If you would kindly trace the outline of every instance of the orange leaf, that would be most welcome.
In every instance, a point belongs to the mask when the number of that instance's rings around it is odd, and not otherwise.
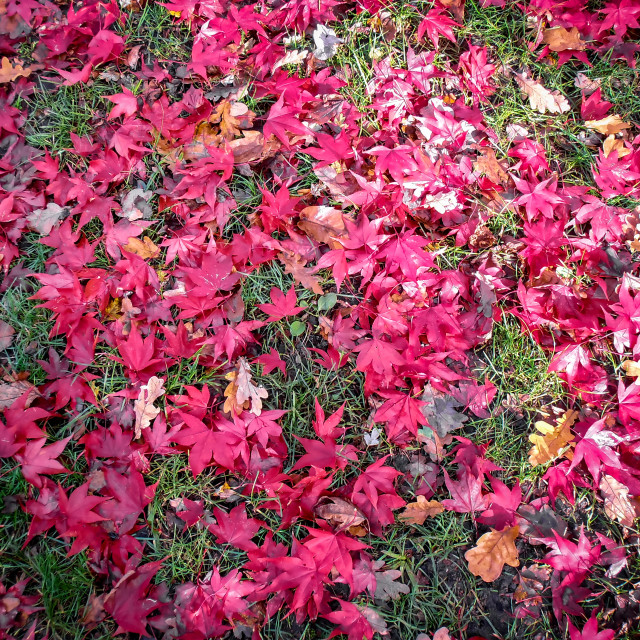
[[[475,547],[466,552],[465,557],[468,563],[469,570],[473,575],[481,577],[486,582],[493,582],[500,576],[505,564],[515,567],[519,566],[518,552],[515,546],[515,541],[519,532],[519,526],[505,528],[501,531],[492,530],[480,537]]]
[[[569,447],[568,445],[574,440],[574,436],[569,429],[575,421],[578,415],[576,411],[569,410],[559,419],[557,424],[554,426],[542,421],[535,422],[535,427],[540,433],[530,435],[529,439],[534,445],[529,452],[529,461],[532,466],[535,466],[546,463],[562,455]]]
[[[155,257],[160,253],[160,249],[151,240],[151,239],[145,236],[142,240],[135,237],[131,237],[126,245],[122,246],[124,250],[137,255],[146,260]]]
[[[3,57],[1,62],[0,71],[0,83],[9,83],[22,76],[26,77],[30,75],[32,70],[28,66],[25,70],[20,64],[13,65],[7,57]]]
[[[561,52],[567,50],[576,50],[583,51],[586,47],[586,43],[580,38],[580,34],[576,26],[568,30],[563,27],[553,27],[545,30],[543,34],[543,42],[548,45],[550,50],[556,52]]]
[[[436,516],[444,511],[444,508],[439,501],[433,500],[427,501],[424,496],[419,495],[416,502],[407,504],[406,508],[398,516],[400,520],[407,524],[413,524],[422,525],[427,518]]]

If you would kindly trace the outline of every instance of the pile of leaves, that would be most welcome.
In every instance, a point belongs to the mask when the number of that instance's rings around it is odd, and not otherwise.
[[[581,104],[574,105],[527,72],[501,64],[484,42],[457,37],[465,21],[464,0],[416,3],[414,23],[394,23],[394,6],[375,1],[288,0],[276,2],[177,0],[159,3],[190,36],[185,60],[158,59],[127,39],[127,27],[145,7],[143,0],[64,2],[9,0],[0,4],[0,255],[4,290],[25,287],[52,318],[51,333],[65,344],[39,362],[47,379],[35,386],[27,375],[5,368],[0,386],[0,456],[21,470],[30,490],[16,500],[30,518],[27,545],[42,536],[58,536],[72,555],[84,552],[96,589],[82,621],[89,629],[111,617],[121,632],[161,638],[261,637],[261,629],[278,613],[330,623],[351,640],[390,634],[378,607],[410,591],[400,574],[373,555],[370,543],[395,523],[414,528],[446,511],[472,515],[478,526],[477,545],[465,553],[467,571],[487,582],[499,580],[505,565],[518,568],[524,547],[538,549],[537,561],[520,569],[509,594],[522,621],[551,613],[561,635],[606,640],[627,629],[619,617],[598,634],[598,609],[580,604],[595,597],[592,574],[614,578],[626,570],[640,503],[640,279],[637,254],[640,245],[640,137],[635,124],[615,113],[597,86],[583,81]],[[487,445],[456,434],[470,418],[485,419],[496,411],[494,383],[477,375],[478,354],[506,313],[552,355],[550,369],[564,382],[564,401],[531,427],[529,464],[545,474],[524,490],[486,456]],[[209,530],[211,542],[243,553],[239,568],[223,572],[215,565],[181,585],[154,581],[164,562],[146,557],[147,512],[157,487],[146,479],[152,465],[182,455],[187,473],[221,478],[212,508],[209,496],[170,496],[175,528]],[[532,28],[531,49],[561,66],[607,54],[613,64],[635,65],[640,1],[614,0],[590,11],[581,0],[519,2]],[[317,333],[313,357],[324,368],[358,372],[371,414],[366,424],[348,424],[341,409],[327,416],[325,398],[316,399],[313,437],[286,438],[279,421],[294,407],[273,405],[265,380],[274,375],[294,376],[283,353],[260,346],[269,330]],[[525,124],[510,125],[506,149],[485,117],[504,82],[512,82],[539,114],[566,114],[582,123],[593,152],[591,181],[566,183]],[[25,121],[39,93],[104,82],[119,82],[122,91],[105,96],[111,109],[93,112],[90,128],[59,155],[26,143]],[[377,30],[390,39],[405,28],[404,58],[373,57],[367,109],[358,106],[347,90],[353,69],[331,65],[343,42],[334,29],[344,15],[362,15],[362,30]],[[47,625],[23,576],[8,575],[0,592],[0,634],[36,636]],[[575,502],[576,490],[591,492],[628,538],[621,542],[589,528],[569,528],[557,505]],[[242,292],[254,276],[275,263],[294,279],[294,287],[270,289],[271,302],[248,310]],[[23,242],[34,233],[49,251],[43,270],[30,269]],[[102,396],[97,383],[110,363],[121,367],[121,388]],[[490,222],[506,211],[518,221],[519,233],[495,235]],[[323,315],[313,328],[300,292],[323,297]],[[257,180],[261,202],[247,212],[239,179]],[[190,384],[180,376],[190,362],[208,373],[210,384]],[[620,596],[627,621],[638,613],[637,585]],[[464,258],[448,267],[439,259],[445,246],[461,247]],[[0,347],[10,349],[16,329],[1,324]],[[480,6],[505,6],[505,0],[484,0]],[[412,464],[395,464],[404,449]],[[293,532],[285,545],[279,532]]]

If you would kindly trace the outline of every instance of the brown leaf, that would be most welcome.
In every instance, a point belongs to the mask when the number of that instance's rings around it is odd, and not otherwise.
[[[134,432],[134,438],[137,439],[141,437],[142,429],[148,428],[160,412],[159,408],[154,406],[154,402],[160,398],[165,393],[164,384],[164,380],[153,375],[148,381],[146,385],[142,386],[138,397],[134,404],[135,423]]]
[[[374,595],[375,599],[383,601],[395,600],[399,598],[401,594],[406,594],[410,592],[410,587],[403,583],[395,581],[401,576],[401,571],[397,570],[388,570],[375,573],[376,583],[376,589]]]
[[[578,73],[574,81],[574,85],[578,88],[584,91],[586,95],[590,95],[596,91],[601,86],[602,78],[595,78],[591,79],[583,73]]]
[[[0,349],[5,349],[9,347],[12,343],[14,338],[15,330],[12,326],[5,322],[0,320]]]
[[[457,22],[462,23],[464,20],[465,0],[439,0],[439,3],[450,11]]]
[[[613,114],[599,120],[590,120],[585,122],[585,126],[590,129],[597,131],[602,134],[607,135],[614,135],[622,131],[631,127],[631,124],[622,120],[620,116],[616,114]]]
[[[480,150],[482,155],[480,155],[474,164],[474,168],[477,173],[485,175],[493,182],[497,184],[506,184],[510,178],[504,168],[497,159],[493,149],[486,147],[482,147]]]
[[[349,501],[336,497],[327,497],[320,502],[315,508],[315,514],[341,530],[357,527],[366,521],[365,515],[354,505]]]
[[[632,377],[636,377],[640,376],[640,363],[632,360],[627,360],[621,363],[621,368],[625,371],[626,375]]]
[[[568,30],[563,27],[555,27],[553,28],[545,29],[543,33],[543,43],[548,45],[550,50],[554,52],[561,52],[567,50],[577,50],[581,51],[586,49],[586,43],[580,38],[580,34],[576,26]]]
[[[541,113],[563,113],[570,110],[570,105],[566,98],[557,90],[550,91],[541,84],[525,74],[514,73],[516,81],[524,94],[528,97],[531,108]]]
[[[130,237],[128,243],[122,247],[124,250],[139,256],[145,260],[157,257],[159,255],[160,251],[159,247],[154,244],[151,239],[145,236],[141,239],[134,237]]]
[[[67,212],[67,209],[60,206],[54,203],[50,203],[43,209],[37,209],[27,216],[27,221],[29,228],[43,235],[49,235],[52,229]]]
[[[341,210],[330,206],[311,206],[303,208],[300,214],[300,220],[298,227],[318,242],[326,244],[333,249],[341,249],[342,245],[335,239],[346,235],[346,230]]]
[[[473,575],[481,577],[486,582],[493,582],[500,576],[505,564],[515,567],[519,566],[518,552],[515,546],[515,540],[518,535],[519,527],[508,527],[501,531],[492,530],[480,537],[476,546],[465,553],[465,558],[468,562],[469,570]]]
[[[404,511],[399,514],[399,519],[407,524],[413,524],[422,525],[427,518],[433,517],[443,512],[444,508],[441,503],[435,500],[427,501],[424,496],[419,495],[416,502],[410,503],[405,507]]]
[[[32,70],[29,66],[25,70],[20,64],[13,65],[7,57],[3,57],[0,66],[0,83],[8,83],[13,81],[20,77],[27,77],[31,74]]]
[[[535,427],[541,433],[529,435],[529,439],[534,445],[529,452],[529,461],[532,466],[535,466],[546,463],[558,457],[566,452],[574,438],[570,430],[578,415],[576,411],[569,410],[560,418],[555,426],[542,421],[535,422]]]
[[[236,371],[232,372],[225,377],[231,381],[225,390],[224,394],[227,399],[224,405],[224,411],[238,415],[245,409],[256,415],[260,416],[262,409],[262,399],[268,398],[268,392],[262,387],[253,384],[249,364],[245,358],[240,357],[236,365]]]
[[[0,410],[11,406],[13,402],[26,392],[30,392],[27,402],[27,407],[39,395],[35,386],[26,380],[18,380],[18,381],[6,383],[0,383]]]
[[[216,107],[210,118],[210,122],[220,124],[220,133],[225,140],[230,141],[241,134],[241,129],[251,129],[255,115],[244,103],[226,100],[222,100]]]
[[[296,282],[300,284],[305,288],[310,290],[319,295],[323,295],[324,293],[318,278],[311,274],[311,269],[305,267],[305,262],[301,255],[287,251],[278,254],[278,257],[285,266],[285,273],[291,274]]]
[[[617,138],[612,134],[607,137],[603,143],[603,150],[606,158],[613,152],[617,152],[617,157],[620,159],[630,154],[632,149],[627,148],[624,143],[622,139]]]
[[[606,513],[612,520],[616,520],[626,527],[632,527],[636,518],[640,515],[640,505],[638,499],[630,496],[628,487],[611,476],[604,474],[601,479],[599,488],[604,500],[604,508]]]

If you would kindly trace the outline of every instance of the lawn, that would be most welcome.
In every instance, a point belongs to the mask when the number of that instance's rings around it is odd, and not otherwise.
[[[0,497],[0,639],[231,638],[390,640],[540,639],[603,640],[640,638],[640,260],[640,0],[477,0],[220,2],[212,0],[124,0],[96,1],[0,0]]]

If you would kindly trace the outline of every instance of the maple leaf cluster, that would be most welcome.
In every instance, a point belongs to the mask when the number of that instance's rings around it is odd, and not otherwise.
[[[162,5],[193,31],[192,50],[177,93],[168,63],[146,57],[136,63],[121,29],[129,15],[116,1],[88,1],[76,8],[45,2],[8,0],[0,13],[5,62],[0,83],[0,127],[4,155],[0,168],[0,259],[7,287],[38,283],[33,299],[52,314],[51,335],[63,338],[66,347],[40,362],[47,380],[37,388],[17,378],[0,385],[0,457],[14,459],[31,488],[21,507],[31,516],[28,539],[55,531],[73,555],[85,551],[91,571],[105,588],[93,599],[87,625],[112,616],[120,632],[188,639],[220,637],[231,630],[256,634],[277,611],[331,622],[352,640],[387,632],[374,604],[409,592],[400,575],[372,556],[363,536],[381,536],[397,517],[410,527],[445,510],[470,514],[487,530],[466,554],[470,572],[488,582],[519,563],[518,541],[548,548],[540,564],[519,572],[517,616],[541,616],[542,592],[550,590],[554,616],[576,639],[597,634],[597,619],[575,628],[594,566],[615,577],[626,565],[626,549],[601,533],[571,532],[553,506],[560,493],[573,504],[576,486],[594,490],[611,518],[630,528],[640,512],[640,373],[638,245],[640,214],[608,203],[615,196],[640,196],[640,142],[597,90],[583,93],[580,116],[588,128],[612,139],[593,161],[593,185],[566,184],[550,167],[543,147],[521,126],[503,154],[481,108],[498,89],[488,47],[464,42],[455,65],[436,67],[436,53],[464,19],[463,2],[440,2],[424,15],[402,69],[389,56],[374,60],[368,90],[378,129],[340,91],[347,83],[327,62],[336,41],[291,73],[283,37],[292,30],[308,35],[337,19],[338,2],[293,0],[275,4],[170,0]],[[259,355],[262,327],[301,315],[296,289],[274,288],[257,321],[246,319],[242,285],[265,265],[276,261],[299,287],[322,296],[328,274],[350,301],[321,317],[317,364],[329,369],[351,367],[362,373],[375,427],[393,447],[421,446],[421,453],[407,472],[396,469],[386,455],[367,465],[353,426],[342,425],[343,408],[328,417],[316,400],[313,438],[297,437],[303,454],[290,464],[290,446],[278,421],[290,407],[269,408],[268,392],[251,366],[260,363],[263,377],[288,365],[275,350]],[[507,487],[482,447],[459,435],[469,417],[488,418],[497,389],[489,379],[477,379],[471,357],[506,311],[552,355],[550,369],[565,383],[567,413],[539,421],[531,435],[530,465],[545,465],[547,495],[530,500],[517,483]],[[204,499],[178,498],[174,506],[177,519],[246,554],[242,567],[223,575],[218,567],[186,584],[155,584],[162,561],[146,562],[142,532],[157,488],[146,478],[154,458],[184,454],[193,477],[205,473],[233,479],[232,500],[209,509]],[[91,84],[109,64],[127,66],[129,79],[88,136],[71,135],[70,164],[26,144],[24,103],[36,90],[31,74],[42,72],[62,86]],[[560,64],[606,51],[633,64],[637,47],[626,36],[640,12],[637,1],[609,2],[593,14],[581,2],[536,0],[522,5],[540,24],[541,56],[556,51]],[[264,176],[260,205],[231,232],[230,220],[238,209],[233,175]],[[51,251],[42,272],[30,272],[20,261],[20,241],[29,230]],[[185,385],[170,393],[183,363],[195,361],[226,382],[221,386]],[[520,73],[514,78],[533,104],[554,114],[571,107]],[[507,209],[522,221],[521,235],[497,240],[487,226],[494,214]],[[123,388],[102,397],[95,382],[109,358],[123,370]],[[0,589],[18,602],[5,627],[36,610],[20,584]],[[301,523],[307,532],[285,546],[266,523],[265,514],[277,516],[281,530]],[[447,243],[470,250],[456,268],[442,266],[438,250]],[[19,44],[35,37],[34,66],[26,71],[16,58]],[[260,118],[242,101],[249,87],[269,107]],[[308,158],[319,183],[309,190],[298,185]],[[150,177],[149,164],[154,153],[163,159],[162,183]],[[56,420],[62,415],[80,426],[57,438]],[[71,468],[70,447],[80,451],[84,464]],[[366,0],[360,4],[375,16],[382,5]],[[626,376],[613,374],[610,363],[625,364]],[[89,409],[96,426],[81,426]],[[415,499],[400,488],[408,479]],[[453,93],[440,94],[443,78]],[[11,341],[10,326],[0,340]]]

